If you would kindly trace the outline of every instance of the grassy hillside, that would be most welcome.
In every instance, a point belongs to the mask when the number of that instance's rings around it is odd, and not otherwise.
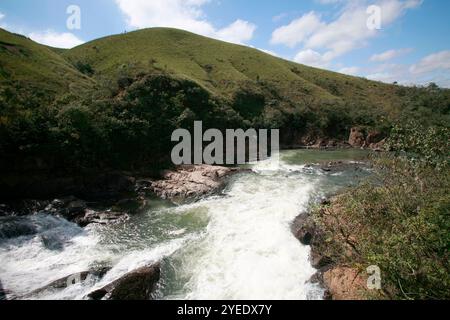
[[[36,43],[22,36],[0,30],[0,157],[0,165],[6,170],[45,168],[115,167],[128,168],[166,157],[170,152],[170,134],[175,128],[192,126],[194,120],[202,120],[205,126],[224,129],[253,127],[280,128],[282,144],[312,143],[321,138],[347,139],[351,126],[362,126],[387,132],[394,121],[416,117],[423,122],[449,124],[450,91],[437,88],[411,88],[380,83],[305,66],[275,57],[254,49],[211,39],[176,29],[154,28],[99,39],[69,50],[50,48]]]
[[[162,71],[194,81],[216,94],[231,97],[243,87],[259,87],[266,82],[275,87],[284,100],[289,100],[293,103],[307,99],[313,103],[318,101],[331,103],[344,100],[368,103],[389,111],[393,110],[399,101],[396,91],[396,87],[301,65],[281,59],[251,48],[215,40],[180,30],[164,28],[153,28],[99,39],[65,52],[63,56],[73,63],[81,62],[90,65],[95,71],[94,78],[115,77],[124,72],[133,74]]]
[[[1,87],[5,87],[9,86],[50,93],[61,94],[71,91],[75,91],[92,85],[93,81],[79,72],[68,62],[55,51],[47,47],[40,45],[25,37],[10,33],[0,28],[0,83]]]

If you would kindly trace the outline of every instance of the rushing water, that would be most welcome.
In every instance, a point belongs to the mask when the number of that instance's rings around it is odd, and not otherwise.
[[[92,225],[83,229],[62,219],[44,215],[21,218],[0,218],[0,224],[13,223],[23,227],[26,235],[8,240],[0,240],[0,279],[4,288],[17,297],[37,299],[82,299],[90,292],[105,285],[132,270],[156,261],[162,261],[162,279],[157,295],[162,299],[320,299],[323,293],[321,288],[307,282],[315,272],[309,262],[309,247],[304,246],[290,233],[290,223],[300,214],[306,211],[312,202],[356,182],[369,173],[365,170],[350,169],[335,173],[327,173],[315,167],[306,166],[307,163],[336,160],[357,160],[363,157],[364,153],[347,151],[297,151],[283,151],[281,165],[276,171],[270,169],[271,159],[252,166],[253,171],[239,174],[233,178],[223,194],[205,199],[193,204],[175,206],[161,200],[153,200],[151,208],[147,213],[133,216],[127,223],[107,226]],[[104,278],[96,283],[94,278],[63,290],[50,290],[34,294],[29,293],[57,279],[101,266],[113,266]]]

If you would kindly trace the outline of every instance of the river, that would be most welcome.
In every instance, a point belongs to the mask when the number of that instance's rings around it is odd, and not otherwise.
[[[252,172],[244,172],[234,176],[222,194],[206,198],[195,203],[176,206],[168,202],[156,199],[151,200],[151,207],[147,212],[132,216],[130,220],[122,224],[105,226],[91,225],[83,229],[62,219],[42,214],[28,217],[0,218],[0,223],[31,223],[38,232],[12,239],[0,239],[0,279],[4,288],[15,296],[30,299],[84,299],[88,293],[107,284],[128,272],[153,262],[162,261],[161,280],[155,297],[159,299],[243,299],[249,300],[266,299],[289,299],[293,300],[322,299],[323,289],[307,282],[315,272],[309,261],[310,248],[302,245],[291,233],[290,224],[300,214],[306,212],[315,201],[356,183],[369,174],[369,169],[352,168],[336,172],[326,172],[317,167],[306,164],[337,160],[361,160],[367,153],[356,151],[323,151],[292,150],[281,152],[281,166],[272,171],[270,159],[251,166]],[[51,290],[29,295],[33,291],[59,278],[103,266],[113,267],[101,281],[93,279],[59,290]]]

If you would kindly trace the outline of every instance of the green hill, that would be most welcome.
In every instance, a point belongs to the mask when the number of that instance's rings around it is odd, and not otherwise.
[[[42,91],[59,94],[70,91],[75,91],[80,88],[91,86],[93,81],[79,72],[68,62],[55,51],[48,47],[38,44],[23,36],[10,33],[0,28],[0,84],[2,87],[7,86],[18,86],[32,90]]]
[[[125,69],[134,75],[145,72],[149,73],[161,71],[194,81],[213,93],[230,97],[242,88],[261,87],[261,83],[268,82],[275,87],[284,100],[290,100],[294,103],[299,100],[307,98],[330,102],[348,100],[366,102],[389,111],[394,109],[399,100],[395,93],[396,87],[301,65],[269,55],[256,49],[215,40],[180,30],[164,28],[153,28],[99,39],[65,52],[63,56],[73,63],[81,62],[90,65],[95,71],[94,78],[115,77]]]
[[[43,169],[93,167],[112,167],[129,168],[167,157],[170,152],[170,134],[176,127],[190,128],[195,120],[202,120],[205,127],[225,128],[244,127],[280,128],[282,144],[297,144],[310,143],[322,138],[346,140],[351,126],[362,126],[388,132],[392,122],[414,118],[426,123],[449,124],[450,91],[434,87],[416,88],[385,84],[305,66],[272,56],[255,49],[211,39],[176,29],[153,28],[102,38],[69,50],[56,49],[38,44],[24,37],[0,29],[0,154],[0,164],[4,170]]]

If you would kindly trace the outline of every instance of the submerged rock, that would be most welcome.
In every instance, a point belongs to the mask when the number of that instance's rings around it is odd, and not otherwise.
[[[52,282],[47,285],[32,292],[26,295],[24,298],[31,297],[35,296],[50,290],[61,290],[69,287],[78,283],[81,283],[91,278],[92,277],[98,280],[102,279],[107,272],[112,268],[108,267],[103,267],[101,268],[95,269],[78,273],[72,274]]]
[[[190,198],[196,198],[216,192],[222,188],[225,182],[224,179],[231,174],[238,172],[238,169],[215,166],[203,165],[189,166],[187,165],[178,167],[175,171],[166,171],[163,175],[163,180],[152,182],[152,190],[155,194],[164,199],[176,200],[184,200]]]
[[[0,301],[5,300],[7,300],[7,293],[4,289],[1,280],[0,283]]]
[[[87,210],[84,214],[73,219],[73,222],[77,223],[79,226],[84,227],[90,224],[101,224],[105,225],[108,224],[119,223],[127,221],[130,217],[126,214],[121,212],[110,212],[112,211],[99,212],[92,210]]]
[[[23,236],[30,236],[34,235],[38,233],[38,227],[33,222],[28,219],[24,217],[3,217],[0,222],[0,241],[10,239],[17,238]]]
[[[113,211],[97,211],[89,209],[86,202],[72,196],[66,198],[53,200],[50,205],[46,207],[44,212],[47,213],[62,217],[83,227],[93,223],[104,224],[123,222],[129,219],[129,217],[126,213]]]
[[[89,294],[88,297],[93,300],[100,300],[104,299],[111,300],[152,300],[152,295],[160,278],[160,263],[149,266],[143,267],[128,273],[117,280],[100,289]]]

